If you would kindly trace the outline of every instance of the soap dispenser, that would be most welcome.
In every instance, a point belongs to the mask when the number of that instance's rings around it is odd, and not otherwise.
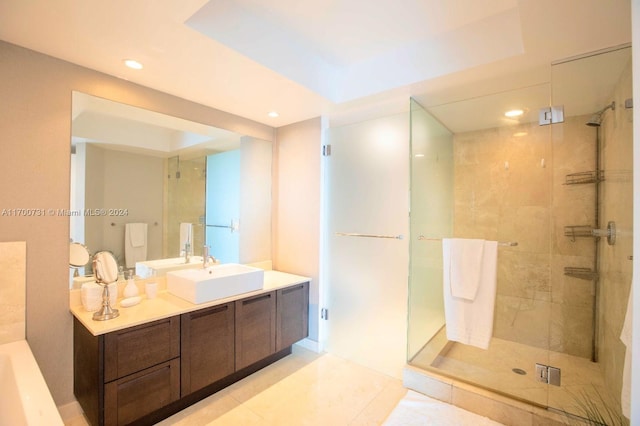
[[[138,296],[138,289],[135,283],[135,281],[133,277],[133,270],[129,270],[128,272],[128,276],[127,283],[124,289],[124,293],[123,294],[125,298],[128,298]]]

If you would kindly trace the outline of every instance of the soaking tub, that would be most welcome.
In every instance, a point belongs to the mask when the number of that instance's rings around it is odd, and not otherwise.
[[[29,346],[25,339],[0,345],[0,388],[2,392],[0,399],[0,426],[9,425],[13,426],[20,425],[63,425],[63,422]]]

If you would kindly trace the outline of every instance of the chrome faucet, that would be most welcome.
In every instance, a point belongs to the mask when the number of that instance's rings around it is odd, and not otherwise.
[[[203,251],[203,268],[207,268],[208,265],[211,260],[212,263],[216,263],[217,261],[213,256],[209,255],[209,246],[205,245],[204,244]]]
[[[189,263],[190,261],[191,247],[189,242],[187,242],[185,243],[184,252],[184,257],[185,263]]]

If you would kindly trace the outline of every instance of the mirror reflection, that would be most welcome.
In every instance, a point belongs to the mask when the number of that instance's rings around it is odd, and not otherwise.
[[[73,270],[73,277],[79,276],[79,268],[83,268],[90,260],[90,254],[88,248],[82,244],[73,242],[71,242],[69,249],[69,265]]]
[[[74,91],[72,117],[70,238],[92,248],[94,252],[107,251],[113,254],[119,267],[132,270],[137,263],[152,260],[201,256],[204,245],[210,246],[210,253],[222,262],[252,263],[271,260],[271,142],[88,95]]]

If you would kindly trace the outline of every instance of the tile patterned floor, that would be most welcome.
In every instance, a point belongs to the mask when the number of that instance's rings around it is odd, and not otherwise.
[[[309,425],[382,425],[388,417],[393,420],[389,425],[412,424],[428,425],[433,424],[477,425],[498,423],[478,423],[480,417],[450,405],[433,400],[421,404],[418,398],[409,394],[410,412],[405,411],[407,391],[399,380],[329,354],[318,354],[294,345],[293,354],[267,367],[159,423],[160,426],[179,425],[185,426],[224,425],[284,425],[288,426]],[[424,419],[444,414],[451,423],[425,423]],[[81,415],[65,423],[69,426],[86,426],[86,420]],[[388,416],[393,412],[396,420]],[[461,413],[459,419],[453,413]]]
[[[498,426],[503,424],[461,409],[452,405],[443,403],[416,392],[409,390],[406,396],[401,400],[385,422],[383,426],[423,426],[427,425],[448,426],[472,425],[475,426]]]
[[[162,425],[311,425],[316,424],[353,425],[381,424],[406,392],[400,381],[328,354],[320,355],[295,346],[293,354],[160,423]]]
[[[174,425],[321,425],[380,425],[407,392],[399,380],[328,354],[318,354],[294,345],[292,354],[159,423],[163,426]],[[88,424],[82,415],[64,423],[68,426],[84,426]]]

